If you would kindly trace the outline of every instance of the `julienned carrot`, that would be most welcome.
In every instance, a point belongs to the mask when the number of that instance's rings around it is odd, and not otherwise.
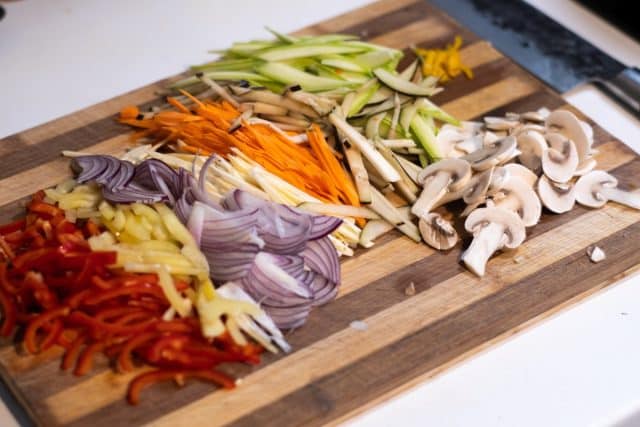
[[[149,137],[158,141],[174,143],[177,150],[202,155],[215,153],[225,156],[235,147],[269,171],[309,194],[327,202],[349,204],[358,206],[359,202],[353,183],[331,151],[319,127],[314,126],[307,132],[310,148],[294,143],[268,125],[243,123],[241,127],[233,132],[229,132],[232,123],[241,113],[227,102],[214,103],[197,99],[186,92],[182,93],[193,102],[190,110],[175,98],[168,98],[168,102],[178,111],[171,110],[161,111],[149,118],[143,118],[132,114],[138,110],[133,107],[126,107],[121,114],[121,122],[144,130],[134,134],[133,138]]]
[[[310,146],[316,155],[324,169],[331,175],[333,181],[337,183],[342,195],[350,205],[359,206],[359,197],[352,181],[335,157],[327,143],[321,130],[315,123],[311,128],[307,130],[307,134]]]

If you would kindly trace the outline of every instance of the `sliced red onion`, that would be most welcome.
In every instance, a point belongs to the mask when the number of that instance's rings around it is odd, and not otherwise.
[[[280,255],[272,254],[273,259],[276,265],[284,270],[288,274],[297,279],[303,276],[305,272],[304,267],[304,260],[301,256],[293,255]]]
[[[103,182],[104,187],[113,192],[116,192],[124,189],[131,180],[133,176],[135,171],[135,167],[132,163],[124,161],[115,160],[119,162],[119,167],[117,171],[111,178],[108,182]]]
[[[313,223],[312,216],[287,206],[266,201],[241,190],[234,190],[223,200],[223,206],[230,210],[249,209],[258,209],[261,213],[258,224],[258,231],[265,243],[265,250],[280,254],[298,254],[303,250],[309,238]]]
[[[327,235],[325,237],[308,242],[305,249],[302,254],[307,265],[310,269],[320,274],[337,285],[340,285],[340,270],[339,259],[335,248]]]
[[[338,287],[335,282],[330,281],[321,275],[317,274],[314,279],[310,286],[311,289],[314,293],[314,297],[313,306],[318,306],[323,305],[332,300],[336,297],[338,291]]]
[[[312,225],[309,234],[309,240],[314,240],[325,236],[331,233],[337,229],[342,223],[342,219],[336,217],[321,215],[312,216]]]
[[[176,202],[174,209],[175,213],[183,224],[186,224],[191,215],[192,209],[192,204],[188,200],[188,192],[185,192]]]
[[[107,167],[107,162],[102,157],[104,156],[94,156],[91,155],[87,156],[82,156],[76,157],[71,160],[71,168],[77,175],[76,180],[80,183],[82,183],[93,180],[104,172]]]
[[[255,258],[252,266],[248,273],[242,280],[242,284],[246,291],[256,299],[269,306],[286,307],[308,304],[310,305],[312,301],[312,295],[311,291],[287,273],[281,268],[277,266],[273,255],[261,251]]]
[[[262,306],[265,311],[272,319],[279,328],[284,329],[293,329],[302,326],[305,322],[311,310],[311,304],[286,307],[275,307],[264,304]]]
[[[225,251],[218,252],[202,249],[208,261],[210,270],[211,277],[218,283],[228,281],[237,280],[247,275],[259,250],[258,246],[252,245],[244,245],[243,250]]]

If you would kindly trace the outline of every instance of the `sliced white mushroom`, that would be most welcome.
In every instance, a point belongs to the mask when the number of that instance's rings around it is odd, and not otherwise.
[[[618,180],[610,174],[601,170],[594,170],[583,176],[578,180],[575,186],[576,196],[577,202],[585,206],[597,208],[601,207],[609,200],[622,204],[635,209],[640,209],[640,190],[630,191],[625,191],[617,188]]]
[[[555,183],[543,175],[538,182],[537,188],[538,194],[542,203],[546,208],[555,213],[562,213],[570,211],[575,206],[575,188],[573,185],[566,183]]]
[[[466,132],[469,134],[474,134],[479,132],[483,129],[484,125],[482,122],[472,121],[461,121],[460,126],[464,132]]]
[[[508,131],[516,127],[520,124],[518,119],[509,118],[505,117],[496,117],[488,116],[483,118],[487,129],[501,131]]]
[[[455,229],[450,222],[437,213],[433,212],[421,217],[418,224],[421,235],[425,242],[432,247],[439,250],[447,250],[452,248],[458,242],[458,235]]]
[[[548,116],[545,123],[550,132],[557,132],[569,139],[575,144],[578,156],[579,163],[581,163],[589,157],[591,150],[591,142],[581,122],[572,112],[565,110],[556,110]]]
[[[585,121],[580,120],[580,123],[583,130],[589,142],[589,146],[592,147],[594,135],[593,128],[590,124]]]
[[[467,161],[459,159],[452,158],[442,160],[432,164],[422,170],[418,176],[418,183],[424,186],[418,200],[414,203],[411,212],[418,217],[426,216],[444,195],[449,191],[457,191],[464,187],[471,177],[471,167]]]
[[[546,117],[539,111],[529,111],[531,112],[526,112],[520,115],[521,120],[528,121],[526,122],[542,123],[544,122]]]
[[[498,135],[497,133],[490,131],[486,131],[483,136],[483,146],[488,146],[494,143],[506,135]]]
[[[565,182],[569,181],[577,169],[579,161],[578,153],[574,142],[563,135],[556,133],[549,133],[546,137],[550,147],[544,151],[541,159],[542,167],[545,175],[554,181],[559,182]]]
[[[483,135],[477,134],[479,135],[474,135],[467,138],[455,144],[455,148],[464,152],[468,154],[474,152],[483,148],[484,144],[484,139]]]
[[[494,196],[490,202],[494,206],[509,210],[517,213],[527,227],[532,226],[538,223],[540,218],[542,209],[540,200],[534,190],[526,182],[515,176],[511,176],[500,190],[501,197]]]
[[[483,202],[486,196],[493,173],[493,168],[487,170],[472,176],[464,187],[457,191],[450,191],[445,194],[434,207],[435,208],[456,200],[463,199],[465,203],[470,204],[478,202]]]
[[[502,166],[510,176],[515,176],[519,178],[526,183],[532,187],[534,186],[538,179],[538,176],[528,168],[520,164],[514,163],[510,163]]]
[[[508,180],[511,176],[508,170],[501,166],[499,167],[495,167],[492,174],[490,184],[487,190],[487,195],[494,195],[501,190],[504,185]]]
[[[516,129],[514,130],[513,134],[517,136],[524,132],[533,131],[538,132],[542,134],[546,133],[547,129],[542,125],[534,123],[527,123],[520,126]]]
[[[592,171],[597,165],[597,161],[593,158],[589,158],[583,162],[579,164],[575,172],[574,173],[575,176],[582,176]]]
[[[485,170],[504,162],[512,157],[516,149],[516,139],[512,136],[508,136],[485,146],[481,149],[462,157],[463,159],[468,161],[473,169],[479,171]]]
[[[461,259],[468,269],[478,276],[484,276],[487,261],[495,252],[503,248],[516,248],[523,242],[526,236],[525,225],[519,216],[515,213],[506,209],[495,207],[477,209],[470,214],[465,222],[465,229],[474,236],[470,245],[462,255]]]
[[[530,130],[517,134],[517,144],[520,151],[519,161],[526,167],[535,173],[539,173],[542,167],[541,163],[542,153],[549,147],[542,133],[532,130]]]
[[[594,263],[598,263],[606,259],[606,255],[604,251],[599,247],[595,245],[594,245],[587,247],[587,254],[592,262]]]

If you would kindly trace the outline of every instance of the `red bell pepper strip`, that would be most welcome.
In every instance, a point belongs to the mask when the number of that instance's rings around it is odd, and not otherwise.
[[[174,369],[171,370],[161,369],[144,373],[138,376],[130,383],[127,395],[127,399],[130,404],[135,405],[139,403],[141,390],[155,383],[170,380],[182,380],[188,378],[196,378],[214,383],[227,389],[231,389],[235,387],[235,381],[230,377],[220,372],[212,370],[196,370]]]

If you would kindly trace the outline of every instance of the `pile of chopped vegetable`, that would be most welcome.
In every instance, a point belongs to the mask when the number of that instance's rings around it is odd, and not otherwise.
[[[456,36],[453,43],[449,45],[446,49],[426,49],[416,48],[415,53],[421,58],[422,64],[422,70],[423,74],[438,77],[440,82],[446,82],[458,76],[463,73],[468,79],[473,79],[473,71],[462,63],[459,50],[462,45],[462,37]]]
[[[121,158],[68,152],[75,178],[34,195],[24,219],[0,227],[0,281],[1,335],[10,336],[19,328],[27,352],[37,353],[59,345],[65,350],[61,368],[82,376],[91,370],[94,355],[102,352],[122,371],[131,371],[138,364],[148,367],[129,384],[128,401],[138,403],[141,389],[157,381],[197,378],[231,389],[236,381],[217,369],[223,362],[258,363],[261,351],[290,351],[280,330],[302,327],[313,308],[336,297],[341,281],[338,255],[352,256],[357,245],[368,249],[380,235],[395,228],[413,240],[449,251],[461,241],[453,216],[466,217],[464,228],[474,238],[460,259],[470,271],[482,277],[488,260],[497,251],[519,247],[526,237],[526,228],[537,225],[544,207],[555,214],[569,211],[576,203],[597,208],[611,200],[640,210],[640,192],[619,190],[616,178],[596,168],[592,128],[569,111],[537,111],[486,118],[480,122],[461,122],[428,99],[443,89],[437,85],[464,73],[471,79],[473,72],[460,62],[460,37],[445,49],[415,50],[421,58],[397,72],[402,52],[339,35],[292,37],[274,32],[275,40],[236,43],[217,61],[194,67],[195,75],[173,84],[165,105],[143,112],[133,105],[122,109],[119,120],[138,129],[132,139],[143,143]],[[456,201],[464,202],[464,211],[451,206]],[[605,258],[594,250],[593,261]]]
[[[146,261],[152,261],[157,268],[155,272],[139,273],[120,267],[122,254],[119,247],[109,250],[95,249],[93,242],[104,234],[100,219],[70,220],[60,205],[80,204],[90,190],[82,188],[56,204],[49,203],[44,192],[37,193],[27,207],[27,217],[0,228],[1,251],[4,260],[0,262],[0,301],[3,317],[1,334],[8,337],[19,327],[23,332],[22,339],[26,350],[33,355],[57,345],[65,349],[61,367],[81,377],[91,371],[95,354],[102,353],[114,362],[121,372],[132,371],[138,362],[153,367],[135,377],[129,386],[128,399],[133,404],[138,402],[141,389],[157,381],[193,377],[212,382],[227,389],[235,386],[235,380],[216,369],[223,362],[259,363],[262,347],[258,342],[252,342],[224,327],[211,336],[205,333],[209,326],[206,315],[192,312],[190,301],[198,294],[190,274],[169,274],[167,265],[171,263],[162,253],[177,250],[173,240],[141,239],[135,248]],[[234,319],[240,323],[252,323],[244,331],[276,350],[265,330],[272,334],[284,349],[288,349],[279,332],[251,299],[237,300],[233,294],[243,291],[232,284],[223,289],[206,291],[210,307],[219,306],[219,314],[225,314],[227,324]],[[132,209],[127,211],[125,222],[127,230],[131,230],[145,217],[136,215]],[[259,328],[253,319],[261,320]],[[222,316],[214,320],[222,323]]]

